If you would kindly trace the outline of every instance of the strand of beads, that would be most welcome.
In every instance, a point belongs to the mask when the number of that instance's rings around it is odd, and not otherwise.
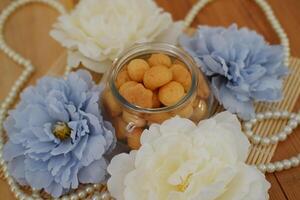
[[[276,112],[272,112],[258,113],[257,112],[256,117],[246,122],[244,122],[244,128],[246,136],[250,139],[253,144],[267,145],[271,144],[275,144],[279,141],[284,141],[287,137],[287,136],[291,134],[293,130],[297,127],[300,122],[300,114],[292,113],[285,111],[279,112],[281,111],[274,111]],[[267,119],[289,119],[288,124],[284,127],[282,131],[278,133],[271,136],[267,136],[263,137],[258,134],[254,134],[252,130],[252,128],[255,123]]]
[[[298,167],[300,163],[300,154],[296,155],[298,156],[294,156],[288,159],[286,159],[279,161],[271,163],[264,164],[260,164],[257,166],[259,170],[263,172],[263,173],[268,172],[268,173],[272,173],[276,171],[278,172],[284,170],[290,169],[291,168]]]
[[[0,49],[10,58],[15,62],[25,68],[20,76],[15,82],[11,88],[9,94],[4,100],[1,105],[0,112],[0,163],[3,176],[6,179],[10,189],[16,198],[21,200],[28,199],[28,200],[33,198],[25,194],[24,194],[17,184],[10,175],[8,171],[7,165],[3,159],[2,151],[3,147],[3,122],[5,118],[7,111],[10,106],[15,100],[18,93],[22,87],[27,81],[34,70],[34,66],[32,65],[30,61],[24,58],[10,47],[6,43],[4,39],[4,26],[7,19],[14,11],[28,3],[35,2],[39,2],[44,3],[56,9],[61,13],[65,13],[64,7],[59,3],[55,1],[49,0],[17,0],[19,1],[14,1],[6,8],[1,12],[0,19]],[[40,199],[39,194],[34,193],[34,199]]]
[[[243,128],[244,126],[246,136],[248,137],[253,144],[260,145],[266,145],[275,144],[280,141],[284,141],[288,135],[292,134],[293,129],[295,129],[300,123],[300,113],[291,113],[287,111],[279,111],[271,112],[270,111],[263,113],[257,113],[255,118],[243,123]],[[289,119],[287,124],[282,131],[278,133],[271,136],[267,136],[263,137],[257,134],[254,134],[252,130],[253,125],[258,122],[264,120],[268,119]],[[272,163],[262,164],[257,165],[258,169],[264,172],[272,173],[276,171],[280,171],[288,169],[299,166],[300,162],[300,154],[293,157]]]
[[[273,29],[277,34],[283,47],[284,55],[284,63],[287,67],[289,64],[290,50],[289,41],[287,35],[279,22],[279,21],[275,15],[270,5],[264,0],[254,0],[259,7],[261,8],[265,15],[267,19],[271,25]],[[190,11],[185,18],[184,23],[185,27],[188,28],[193,21],[197,15],[208,3],[212,2],[212,0],[199,0],[193,7]]]
[[[62,14],[66,13],[64,6],[57,1],[53,0],[18,0],[10,3],[8,7],[3,10],[0,15],[0,49],[10,58],[18,64],[25,68],[20,77],[16,81],[13,85],[8,95],[1,104],[0,111],[0,164],[3,176],[6,180],[12,192],[17,199],[24,200],[41,199],[40,195],[40,191],[33,189],[31,195],[27,195],[20,189],[18,185],[10,175],[8,171],[7,165],[3,159],[2,151],[4,142],[3,139],[3,124],[7,111],[12,103],[14,102],[18,93],[25,84],[34,70],[34,66],[31,64],[30,60],[24,58],[10,47],[9,47],[5,41],[3,32],[5,23],[8,17],[15,11],[19,8],[29,3],[37,2],[46,4],[52,7]],[[86,199],[87,196],[93,195],[93,199],[106,200],[112,199],[107,191],[101,191],[102,185],[100,184],[94,184],[93,186],[89,185],[69,195],[65,195],[59,199],[70,200]],[[65,71],[65,76],[72,70],[68,66]]]

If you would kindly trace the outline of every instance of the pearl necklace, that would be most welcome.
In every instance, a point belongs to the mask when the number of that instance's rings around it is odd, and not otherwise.
[[[291,134],[293,130],[299,125],[300,121],[300,113],[291,113],[287,111],[277,111],[271,112],[269,111],[264,113],[257,113],[255,117],[246,122],[243,123],[244,130],[246,135],[250,140],[254,144],[259,145],[257,144],[263,145],[276,144],[277,142],[286,140],[287,136]],[[289,119],[287,124],[282,131],[278,133],[271,136],[262,137],[262,136],[253,133],[252,128],[254,124],[258,122],[264,120],[268,119]],[[281,171],[284,169],[288,169],[299,166],[300,162],[300,153],[299,155],[281,161],[273,162],[275,163],[260,164],[256,167],[263,172],[267,172],[272,173],[276,171]]]
[[[278,111],[274,112],[259,113],[255,115],[257,116],[249,121],[243,123],[245,130],[245,134],[250,140],[253,144],[257,144],[266,145],[275,144],[279,141],[284,141],[288,135],[292,133],[293,129],[297,127],[300,122],[300,113],[296,114],[285,111]],[[274,14],[272,9],[268,3],[264,0],[254,0],[257,4],[263,11],[275,32],[276,32],[279,38],[284,50],[284,63],[287,67],[289,64],[290,51],[289,42],[287,36],[275,15]],[[280,133],[267,137],[262,137],[258,134],[254,134],[251,130],[252,126],[258,121],[271,118],[276,119],[282,118],[285,119],[289,119],[288,125]],[[258,169],[263,172],[267,172],[272,173],[276,171],[280,171],[284,169],[289,169],[292,167],[296,167],[300,165],[300,153],[298,155],[285,160],[279,161],[273,163],[261,164],[257,165]],[[213,0],[201,0],[197,3],[196,3],[186,17],[184,23],[185,27],[189,27],[198,13],[202,9],[209,3]]]
[[[66,13],[65,9],[58,1],[50,0],[18,0],[12,2],[8,7],[3,10],[0,16],[0,49],[10,58],[18,64],[24,66],[25,69],[13,85],[8,95],[1,104],[0,111],[0,164],[2,167],[3,176],[7,181],[11,190],[16,198],[22,200],[41,199],[40,195],[38,190],[33,189],[31,197],[28,195],[22,192],[18,185],[9,174],[7,166],[3,158],[2,152],[3,146],[3,122],[9,107],[15,100],[21,88],[27,81],[34,70],[34,67],[29,60],[24,58],[7,45],[4,39],[3,30],[4,25],[8,17],[16,10],[23,5],[34,2],[44,3],[56,9],[61,13]],[[279,36],[282,46],[283,44],[285,57],[284,62],[287,66],[289,62],[289,53],[290,51],[288,39],[280,24],[274,15],[270,6],[263,0],[255,0],[265,13],[268,19],[275,31]],[[292,157],[291,159],[273,163],[259,165],[258,168],[262,171],[272,172],[290,168],[299,165],[300,154],[296,157]],[[58,199],[67,200],[71,200],[84,199],[87,195],[91,194],[95,191],[99,190],[101,186],[98,183],[93,185],[89,185],[73,194],[64,196]],[[200,0],[191,10],[191,11],[187,16],[185,20],[185,26],[188,27],[198,13],[205,5],[212,0]],[[108,192],[96,192],[92,198],[97,199],[107,200],[111,198]],[[68,66],[65,71],[65,76],[72,70]],[[267,138],[254,140],[267,142]],[[252,129],[250,124],[244,126],[246,127],[250,127],[249,131]],[[255,123],[255,119],[248,123]],[[272,142],[272,138],[268,139]],[[278,137],[280,141],[280,134]]]
[[[4,9],[0,15],[0,49],[10,58],[18,64],[25,68],[20,76],[12,86],[8,95],[4,100],[1,105],[0,110],[0,164],[3,175],[16,199],[24,200],[41,199],[39,190],[32,189],[32,194],[30,195],[25,194],[20,188],[19,186],[10,175],[8,171],[7,165],[4,160],[2,152],[4,143],[3,138],[4,131],[3,128],[3,123],[7,112],[12,103],[16,100],[18,93],[25,84],[33,72],[35,68],[31,63],[30,60],[24,58],[10,47],[6,43],[4,39],[3,29],[6,21],[9,16],[16,10],[26,4],[36,2],[43,3],[52,7],[62,14],[66,13],[65,9],[63,5],[57,1],[53,0],[16,0],[9,4],[9,6]],[[56,199],[67,200],[72,200],[85,199],[89,195],[93,195],[91,199],[107,200],[111,199],[109,192],[101,190],[101,184],[94,184],[92,185],[88,185],[81,189],[69,195],[65,195]],[[67,67],[65,71],[65,77],[71,71],[71,67]]]

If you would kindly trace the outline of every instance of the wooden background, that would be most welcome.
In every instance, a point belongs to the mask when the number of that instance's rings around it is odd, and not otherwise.
[[[31,59],[33,64],[37,67],[35,74],[30,80],[29,84],[34,83],[36,79],[46,74],[51,74],[63,71],[63,66],[61,60],[65,58],[65,51],[60,45],[50,38],[48,33],[52,24],[57,16],[57,12],[44,5],[35,3],[22,8],[10,18],[5,28],[5,38],[11,46],[27,58]],[[265,36],[266,40],[273,44],[279,43],[278,38],[268,23],[260,9],[255,4],[252,0],[217,0],[205,7],[198,15],[192,26],[195,27],[200,24],[228,26],[234,22],[241,26],[246,26],[257,31]],[[287,33],[290,40],[291,46],[292,56],[300,58],[300,0],[268,0]],[[300,167],[290,170],[267,175],[267,179],[271,182],[272,186],[269,192],[271,200],[300,200]],[[1,51],[0,56],[0,102],[7,95],[10,87],[16,78],[20,75],[22,68],[11,61]],[[157,3],[173,15],[175,20],[183,19],[193,5],[198,0],[157,0]],[[273,160],[279,160],[296,154],[300,152],[300,128],[297,128],[296,133],[292,135],[284,142],[279,145]],[[0,199],[8,200],[13,199],[13,197],[4,181],[0,179]],[[12,0],[0,0],[0,10],[1,10]],[[60,0],[69,8],[71,0]],[[300,100],[294,108],[297,112],[300,108]]]

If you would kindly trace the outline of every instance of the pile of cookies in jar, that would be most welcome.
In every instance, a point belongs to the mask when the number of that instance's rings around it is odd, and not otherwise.
[[[147,128],[153,123],[160,123],[177,115],[181,117],[188,118],[197,123],[199,121],[208,117],[210,112],[211,94],[209,86],[205,78],[199,69],[193,61],[184,51],[177,47],[166,44],[147,44],[136,45],[123,54],[115,63],[114,67],[108,76],[108,82],[102,96],[103,108],[105,111],[105,117],[112,122],[116,132],[117,139],[126,143],[132,149],[138,149],[140,146],[140,138],[143,130]]]

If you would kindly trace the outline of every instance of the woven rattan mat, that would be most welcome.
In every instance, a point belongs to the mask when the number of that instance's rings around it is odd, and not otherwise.
[[[290,63],[289,70],[290,68],[290,73],[285,80],[284,85],[283,91],[284,97],[280,102],[274,103],[255,103],[256,112],[272,111],[279,110],[283,110],[292,111],[295,105],[300,94],[300,58],[291,58]],[[255,164],[266,163],[270,162],[274,154],[278,144],[265,146],[259,145],[252,145],[247,161],[248,164]],[[262,123],[258,123],[254,128],[253,131],[258,134],[262,136],[269,136],[280,131],[286,124],[288,120],[269,120]],[[222,106],[217,105],[215,109],[215,113],[219,112],[223,110]]]

